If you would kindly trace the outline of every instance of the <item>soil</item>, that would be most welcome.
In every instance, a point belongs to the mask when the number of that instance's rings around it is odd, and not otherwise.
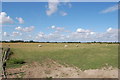
[[[50,59],[47,60],[40,64],[40,63],[35,62],[31,64],[27,65],[27,64],[19,68],[9,69],[7,69],[8,76],[6,77],[11,78],[50,78],[48,77],[57,78],[118,78],[118,69],[116,68],[108,67],[110,68],[105,68],[105,67],[101,69],[91,69],[83,71],[76,67],[73,67],[72,65],[72,67],[68,65],[62,65]]]

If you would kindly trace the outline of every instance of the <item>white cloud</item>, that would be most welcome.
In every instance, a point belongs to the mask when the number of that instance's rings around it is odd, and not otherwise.
[[[36,39],[42,41],[61,41],[65,39],[64,36],[64,35],[57,33],[53,33],[45,34],[42,32],[41,32],[37,34]]]
[[[55,29],[58,31],[64,31],[64,27],[56,27]]]
[[[57,30],[54,32],[52,33],[47,34],[39,33],[36,37],[37,39],[45,41],[72,41],[83,40],[87,39],[87,41],[90,37],[95,35],[95,32],[93,32],[89,30],[82,29],[80,28],[76,30],[76,32],[69,33],[67,32],[68,33],[66,36],[66,33],[62,33],[66,31],[63,27],[57,27],[53,25],[54,26],[49,27],[52,29]],[[61,32],[56,32],[57,31],[59,31]]]
[[[53,29],[57,28],[53,25],[53,26],[50,27]]]
[[[46,34],[46,39],[50,41],[60,41],[61,39],[62,34],[55,33],[51,33],[47,35]]]
[[[21,36],[23,34],[18,32],[14,32],[13,31],[12,36]]]
[[[18,23],[23,24],[24,22],[23,18],[19,17],[16,17],[16,19],[20,22]]]
[[[111,32],[113,29],[111,27],[107,29],[107,32]]]
[[[22,31],[23,31],[23,28],[19,26],[15,28],[15,30]]]
[[[63,16],[69,15],[65,12],[61,11],[60,14]]]
[[[76,32],[81,33],[86,33],[90,32],[90,30],[86,30],[81,28],[78,28],[76,31]]]
[[[13,23],[12,17],[11,19],[10,16],[7,16],[7,13],[5,12],[0,12],[0,24]]]
[[[94,32],[92,31],[87,29],[86,31],[86,29],[78,28],[78,30],[77,28],[75,32],[72,32],[66,35],[62,33],[52,33],[44,36],[46,37],[44,39],[48,41],[117,41],[118,39],[118,29],[109,28],[105,31],[107,32],[100,32],[102,33]],[[55,30],[55,27],[54,28]]]
[[[26,32],[30,32],[34,30],[35,27],[33,26],[23,28],[19,26],[14,29],[16,30]]]
[[[23,35],[20,37],[25,36],[27,36],[28,39],[31,40],[48,41],[85,41],[83,42],[88,41],[118,41],[118,31],[120,31],[120,30],[116,29],[111,28],[113,27],[106,29],[106,31],[104,32],[98,32],[100,33],[92,31],[88,29],[85,29],[79,28],[72,32],[64,32],[67,31],[63,28],[65,27],[57,27],[53,25],[54,26],[48,27],[51,29],[56,30],[51,33],[47,33],[47,34],[43,32],[35,33],[37,34],[33,34],[25,33],[27,34],[22,34],[22,32],[26,32],[31,31],[31,30],[27,28],[17,27],[16,30],[21,31],[22,31],[21,33],[16,31],[14,33],[13,31],[11,35],[7,35],[9,34],[6,32],[3,33],[4,36],[15,37],[13,36],[18,36]]]
[[[50,29],[54,29],[56,33],[57,32],[68,32],[66,31],[65,31],[64,27],[57,27],[53,25],[54,26],[49,27]]]
[[[41,31],[38,35],[38,37],[44,37],[44,33],[42,32]]]
[[[27,27],[23,28],[23,31],[26,32],[30,32],[34,30],[34,26],[29,26],[31,27]]]
[[[3,32],[3,36],[10,36],[7,32]]]
[[[3,34],[3,37],[8,37],[17,36],[21,36],[22,34],[23,33],[17,32],[13,32],[10,34],[9,34],[6,32],[1,33]]]
[[[39,32],[35,38],[35,39],[39,40],[40,39],[44,39],[45,38],[45,34],[43,32]]]
[[[108,28],[106,31],[106,32],[97,33],[95,37],[93,38],[96,39],[98,41],[118,41],[118,29]]]
[[[108,8],[100,12],[101,13],[106,13],[113,12],[119,9],[118,5],[114,5],[114,6]],[[119,4],[119,6],[120,6],[120,5]]]
[[[58,6],[59,2],[58,0],[49,0],[48,3],[48,8],[46,12],[47,15],[49,16],[56,12],[58,10]]]
[[[72,7],[72,3],[71,5],[70,0],[63,0],[65,1],[61,3],[61,5],[59,0],[48,0],[48,4],[46,12],[47,15],[49,16],[57,12],[58,10],[58,6],[65,5],[67,5],[70,9]],[[59,13],[63,16],[66,16],[68,13],[62,11],[62,12]]]

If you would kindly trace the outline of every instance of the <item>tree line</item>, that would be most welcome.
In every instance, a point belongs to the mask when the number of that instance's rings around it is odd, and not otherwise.
[[[120,42],[99,42],[101,41],[97,42],[99,41],[87,42],[52,42],[50,41],[42,42],[30,40],[29,41],[19,40],[12,40],[8,41],[0,41],[2,43],[85,43],[89,44],[93,43],[106,44],[104,43],[109,44],[120,44]]]

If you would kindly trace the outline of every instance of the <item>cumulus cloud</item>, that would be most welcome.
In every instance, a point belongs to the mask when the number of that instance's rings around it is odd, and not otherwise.
[[[20,22],[18,23],[23,24],[24,22],[23,18],[19,17],[16,17],[16,19]]]
[[[64,30],[64,27],[57,27],[53,25],[54,26],[49,27],[52,29],[54,29],[58,31]]]
[[[65,39],[64,36],[64,35],[57,33],[53,33],[45,34],[42,32],[41,32],[37,34],[36,39],[36,40],[45,41],[61,41]]]
[[[70,9],[72,6],[72,5],[69,0],[63,0],[65,1],[60,4],[60,1],[58,0],[48,0],[48,4],[46,12],[47,15],[49,16],[57,12],[58,10],[58,6],[63,5],[67,5]],[[68,13],[62,11],[62,12],[59,13],[63,16],[66,16]]]
[[[46,12],[47,15],[49,16],[56,12],[58,10],[58,6],[59,2],[58,0],[49,0],[48,3],[48,8]]]
[[[23,34],[19,32],[13,32],[10,34],[9,34],[6,32],[1,33],[3,34],[3,37],[12,37],[13,35],[13,37],[17,36],[21,36]]]
[[[33,26],[23,28],[19,26],[14,29],[20,31],[25,32],[29,32],[33,31],[35,27]]]
[[[50,27],[47,28],[55,30],[55,32],[68,32],[63,28],[65,27],[57,27],[54,25]]]
[[[95,37],[95,39],[99,41],[99,40],[104,41],[118,41],[118,29],[108,28],[106,31],[106,32],[97,33]]]
[[[91,30],[87,30],[80,28],[79,27],[76,31],[76,32],[81,33],[89,33],[90,31]]]
[[[0,12],[0,24],[13,23],[13,21],[11,17],[6,15],[8,14],[5,12]]]
[[[45,33],[41,32],[40,32],[35,36],[35,40],[45,41],[49,40],[47,38],[47,35]]]
[[[99,32],[94,32],[90,30],[87,30],[79,28],[75,31],[77,32],[73,32],[66,36],[68,37],[65,37],[71,41],[118,41],[118,29],[109,28],[105,31],[107,32],[101,32],[97,33]]]
[[[92,35],[96,33],[89,30],[87,30],[80,28],[79,28],[75,31],[78,33],[83,33],[89,35],[89,34]]]
[[[40,38],[44,38],[44,33],[43,32],[39,32],[36,37],[37,39]]]
[[[13,31],[12,36],[21,36],[23,34],[18,32],[14,32]]]
[[[15,28],[15,30],[22,31],[23,31],[23,28],[19,26]]]
[[[88,41],[118,41],[118,31],[120,31],[119,29],[115,29],[111,27],[105,30],[107,31],[103,32],[95,32],[91,30],[87,29],[79,28],[74,31],[68,32],[70,33],[64,32],[67,31],[63,28],[65,27],[57,27],[53,25],[54,26],[48,27],[51,29],[56,30],[51,33],[47,33],[41,32],[34,34],[23,34],[19,32],[15,31],[14,33],[13,31],[11,35],[6,32],[5,32],[2,34],[6,37],[10,36],[11,37],[23,35],[23,36],[27,36],[29,40],[30,39],[32,38],[33,40],[46,41],[85,41],[83,42]],[[27,28],[17,27],[16,26],[16,30],[24,32],[32,31],[31,30]],[[57,31],[59,32],[56,32]]]
[[[113,6],[108,8],[100,12],[101,13],[106,13],[113,12],[119,9],[120,5],[115,5]]]
[[[111,26],[110,28],[107,29],[107,32],[111,32],[112,30]]]
[[[46,41],[117,41],[118,39],[118,29],[109,28],[105,30],[107,31],[103,32],[99,32],[101,33],[91,31],[91,30],[79,28],[77,29],[76,30],[76,31],[66,34],[62,33],[51,33],[47,34],[43,33],[40,32],[37,36],[37,39],[41,41],[41,40]],[[51,26],[52,29],[56,29],[58,27],[54,26]]]
[[[53,25],[53,26],[50,27],[53,29],[57,28]]]
[[[55,33],[51,33],[47,35],[46,38],[47,40],[52,41],[61,41],[62,34]]]

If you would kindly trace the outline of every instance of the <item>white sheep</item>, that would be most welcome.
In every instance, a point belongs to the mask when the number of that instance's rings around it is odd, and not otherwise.
[[[42,45],[38,45],[38,47],[42,47]]]
[[[68,47],[68,45],[63,46],[66,47]]]

